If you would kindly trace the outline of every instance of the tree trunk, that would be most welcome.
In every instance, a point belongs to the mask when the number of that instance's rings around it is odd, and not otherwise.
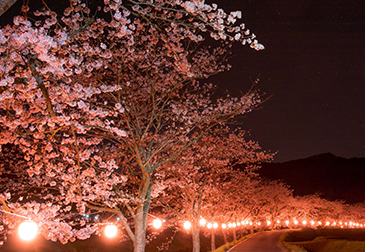
[[[193,252],[200,252],[200,233],[199,220],[195,219],[193,223],[192,234],[193,248]]]
[[[141,210],[138,210],[135,219],[135,240],[133,246],[134,244],[134,252],[143,252],[145,251],[146,241],[146,225],[144,216],[143,211],[143,207],[141,207]]]
[[[17,0],[3,0],[1,1],[0,2],[0,16],[8,10]]]
[[[233,241],[236,241],[237,240],[236,229],[234,228],[232,229],[233,235]]]
[[[224,243],[227,244],[228,242],[228,241],[225,230],[223,228],[222,231],[223,236],[224,240]]]
[[[216,231],[212,230],[211,237],[211,251],[214,251],[216,249],[215,242],[215,232]]]

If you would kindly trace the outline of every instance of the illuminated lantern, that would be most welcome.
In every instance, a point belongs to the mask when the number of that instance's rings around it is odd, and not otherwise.
[[[227,225],[226,224],[222,224],[222,228],[225,229],[227,228]]]
[[[229,228],[232,228],[232,224],[230,222],[228,225]]]
[[[245,221],[241,221],[241,224],[244,225],[245,225]]]
[[[109,238],[112,238],[116,236],[118,231],[118,229],[115,225],[111,224],[110,224],[106,226],[104,230],[104,234]]]
[[[234,229],[236,227],[236,223],[233,223],[232,226]]]
[[[239,222],[238,221],[236,225],[239,226],[242,224]]]
[[[285,222],[287,227],[288,225],[289,227],[289,220],[287,220]]]
[[[189,221],[185,221],[184,224],[184,228],[185,230],[189,230],[191,227],[191,223]]]
[[[157,219],[154,220],[152,224],[154,228],[159,229],[162,225],[162,221],[161,220],[157,218]]]
[[[297,225],[298,223],[298,221],[296,220],[294,220],[294,224]]]
[[[19,225],[18,232],[19,235],[22,240],[27,241],[32,240],[36,236],[38,231],[38,227],[36,223],[30,220],[26,220],[28,221],[25,221]]]
[[[304,219],[302,222],[303,225],[306,225],[307,223],[306,219],[305,221]]]
[[[271,225],[271,221],[269,220],[267,220],[267,226],[270,226]]]
[[[330,222],[328,220],[325,225],[328,226],[330,225]]]
[[[310,222],[312,226],[316,223],[313,221],[313,220],[311,221]]]
[[[213,224],[213,228],[216,228],[214,229],[218,228],[218,223],[214,222]]]
[[[208,229],[211,229],[213,227],[212,223],[208,223],[207,226]]]
[[[199,224],[200,222],[200,226],[205,226],[206,222],[207,221],[203,218],[201,218]]]

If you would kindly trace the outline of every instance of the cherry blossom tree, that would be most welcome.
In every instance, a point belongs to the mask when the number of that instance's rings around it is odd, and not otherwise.
[[[257,92],[253,89],[240,97],[221,97],[213,100],[214,85],[197,82],[228,68],[223,62],[228,51],[222,48],[205,49],[197,45],[204,40],[201,32],[208,32],[214,39],[238,41],[260,51],[263,47],[243,24],[235,25],[236,20],[241,17],[241,12],[226,13],[214,4],[209,5],[200,0],[188,1],[106,1],[93,15],[87,4],[74,0],[61,16],[47,8],[34,13],[40,18],[32,23],[24,16],[14,17],[14,25],[3,27],[0,31],[0,145],[12,144],[24,156],[26,171],[20,179],[22,191],[7,187],[1,194],[4,211],[28,217],[38,222],[44,237],[65,243],[76,238],[85,239],[95,232],[100,232],[101,223],[89,223],[75,217],[87,212],[103,212],[119,216],[123,227],[133,243],[135,252],[145,250],[148,213],[152,199],[164,190],[162,173],[169,163],[198,140],[210,129],[248,111],[261,102]],[[98,14],[101,9],[110,16]],[[7,224],[12,221],[4,214]],[[26,5],[22,10],[29,10]]]
[[[264,201],[261,201],[262,206],[261,207],[264,212],[263,214],[270,225],[267,225],[272,229],[275,227],[276,221],[284,218],[285,210],[286,208],[290,207],[290,203],[293,198],[292,194],[293,190],[289,188],[289,186],[280,181],[276,180],[271,181],[269,180],[263,180],[259,186],[264,190],[260,193],[263,197]]]
[[[312,195],[307,195],[299,197],[296,197],[297,201],[296,206],[297,216],[304,219],[309,219],[314,220],[317,222],[319,221],[324,224],[327,221],[339,221],[342,219],[344,212],[344,201],[330,201],[323,198],[318,194],[314,194]]]
[[[192,224],[191,231],[193,243],[193,251],[196,252],[200,251],[200,233],[201,225],[200,220],[205,217],[211,224],[215,222],[221,223],[231,221],[227,216],[232,216],[233,208],[239,203],[232,200],[240,197],[244,197],[244,193],[248,192],[242,189],[250,186],[250,177],[254,176],[253,171],[256,166],[250,164],[272,160],[272,154],[264,152],[256,142],[246,140],[244,131],[229,132],[229,128],[223,128],[219,127],[206,134],[195,143],[184,151],[169,167],[171,179],[170,183],[176,187],[170,187],[168,194],[169,198],[164,197],[162,203],[166,207],[168,212],[174,216],[181,222],[188,219]],[[233,168],[237,164],[247,164],[244,172]],[[209,232],[213,240],[214,234]],[[235,195],[232,199],[231,195]]]

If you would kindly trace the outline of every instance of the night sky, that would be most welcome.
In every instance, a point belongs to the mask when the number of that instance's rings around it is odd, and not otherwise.
[[[275,158],[276,163],[328,152],[345,158],[365,157],[365,0],[217,0],[207,0],[208,3],[216,2],[227,11],[241,10],[244,22],[249,29],[256,34],[259,41],[265,45],[265,50],[259,52],[237,43],[232,47],[234,57],[229,61],[233,66],[231,71],[215,76],[211,80],[222,88],[234,93],[247,91],[251,85],[251,81],[260,78],[259,88],[266,98],[271,97],[258,110],[251,113],[241,120],[243,129],[251,130],[251,139],[258,141],[264,149],[278,152]],[[19,7],[14,6],[0,20],[1,25],[19,11]],[[20,1],[15,5],[21,5]]]
[[[315,0],[311,1],[299,0],[269,0],[265,1],[247,0],[214,1],[227,10],[241,10],[245,24],[265,46],[266,50],[257,52],[246,46],[237,45],[233,47],[234,58],[229,62],[234,66],[230,72],[214,77],[214,82],[231,91],[247,91],[251,84],[251,79],[260,78],[259,89],[271,98],[262,105],[261,109],[253,112],[242,120],[242,128],[251,130],[251,138],[258,141],[263,148],[272,151],[279,151],[275,158],[275,162],[281,162],[329,152],[345,158],[365,157],[365,2],[361,0]]]

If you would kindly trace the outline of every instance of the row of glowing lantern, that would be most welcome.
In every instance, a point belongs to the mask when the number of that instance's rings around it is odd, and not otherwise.
[[[357,228],[364,228],[364,224],[357,223],[352,221],[346,222],[338,221],[340,222],[332,222],[326,221],[325,224],[326,227],[339,227],[344,228],[342,227]],[[222,229],[230,228],[234,228],[242,226],[253,226],[253,225],[257,226],[261,226],[262,224],[263,223],[259,222],[254,223],[250,221],[246,220],[246,221],[224,224],[221,224]],[[316,222],[312,220],[308,222],[307,220],[302,220],[304,221],[300,222],[297,220],[293,220],[292,224],[294,224],[294,226],[308,226],[310,223],[310,226],[322,226],[323,223],[320,221]],[[212,225],[212,223],[207,223],[207,222],[204,218],[200,219],[200,226],[205,226],[209,229],[214,228],[218,228],[218,225],[215,221]],[[189,229],[191,226],[190,222],[186,221],[184,224],[184,229]],[[284,222],[285,226],[289,227],[291,221],[287,220]],[[272,222],[269,220],[266,221],[267,226],[271,226]],[[275,224],[280,225],[283,223],[279,220],[277,220]]]
[[[21,239],[27,241],[32,240],[36,235],[38,231],[38,226],[34,221],[28,220],[20,224],[18,229],[18,233]],[[331,227],[329,226],[336,227],[360,228],[364,228],[364,224],[361,224],[350,221],[350,222],[332,222],[327,221],[324,226]],[[221,224],[222,229],[230,228],[234,228],[242,226],[254,226],[252,225],[259,226],[263,224],[260,222],[252,223],[254,222],[244,221],[225,224]],[[106,237],[112,238],[116,236],[118,232],[117,226],[113,224],[107,224],[104,229],[104,233]],[[207,222],[204,218],[200,218],[200,226],[206,227],[209,229],[217,229],[220,225],[216,222],[211,223]],[[152,226],[157,229],[161,228],[164,221],[162,221],[156,217],[152,223]],[[309,223],[312,226],[319,225],[317,226],[322,226],[322,222],[318,222],[312,221],[308,222],[304,219],[301,224],[306,227]],[[190,221],[185,221],[183,225],[185,230],[190,230],[192,225]],[[300,225],[300,222],[294,219],[293,224],[296,226]],[[271,226],[272,222],[268,220],[266,222],[267,226]],[[290,222],[288,220],[284,222],[286,226],[289,226]],[[276,224],[280,225],[281,223],[278,219]]]
[[[38,232],[38,226],[34,221],[30,220],[26,220],[19,225],[18,229],[18,233],[20,238],[25,241],[29,241],[35,238]],[[112,238],[116,236],[118,232],[118,229],[116,225],[112,224],[107,224],[104,229],[104,233],[106,237]],[[161,219],[156,218],[152,223],[153,227],[157,229],[159,229],[162,225],[163,221],[159,220]]]

